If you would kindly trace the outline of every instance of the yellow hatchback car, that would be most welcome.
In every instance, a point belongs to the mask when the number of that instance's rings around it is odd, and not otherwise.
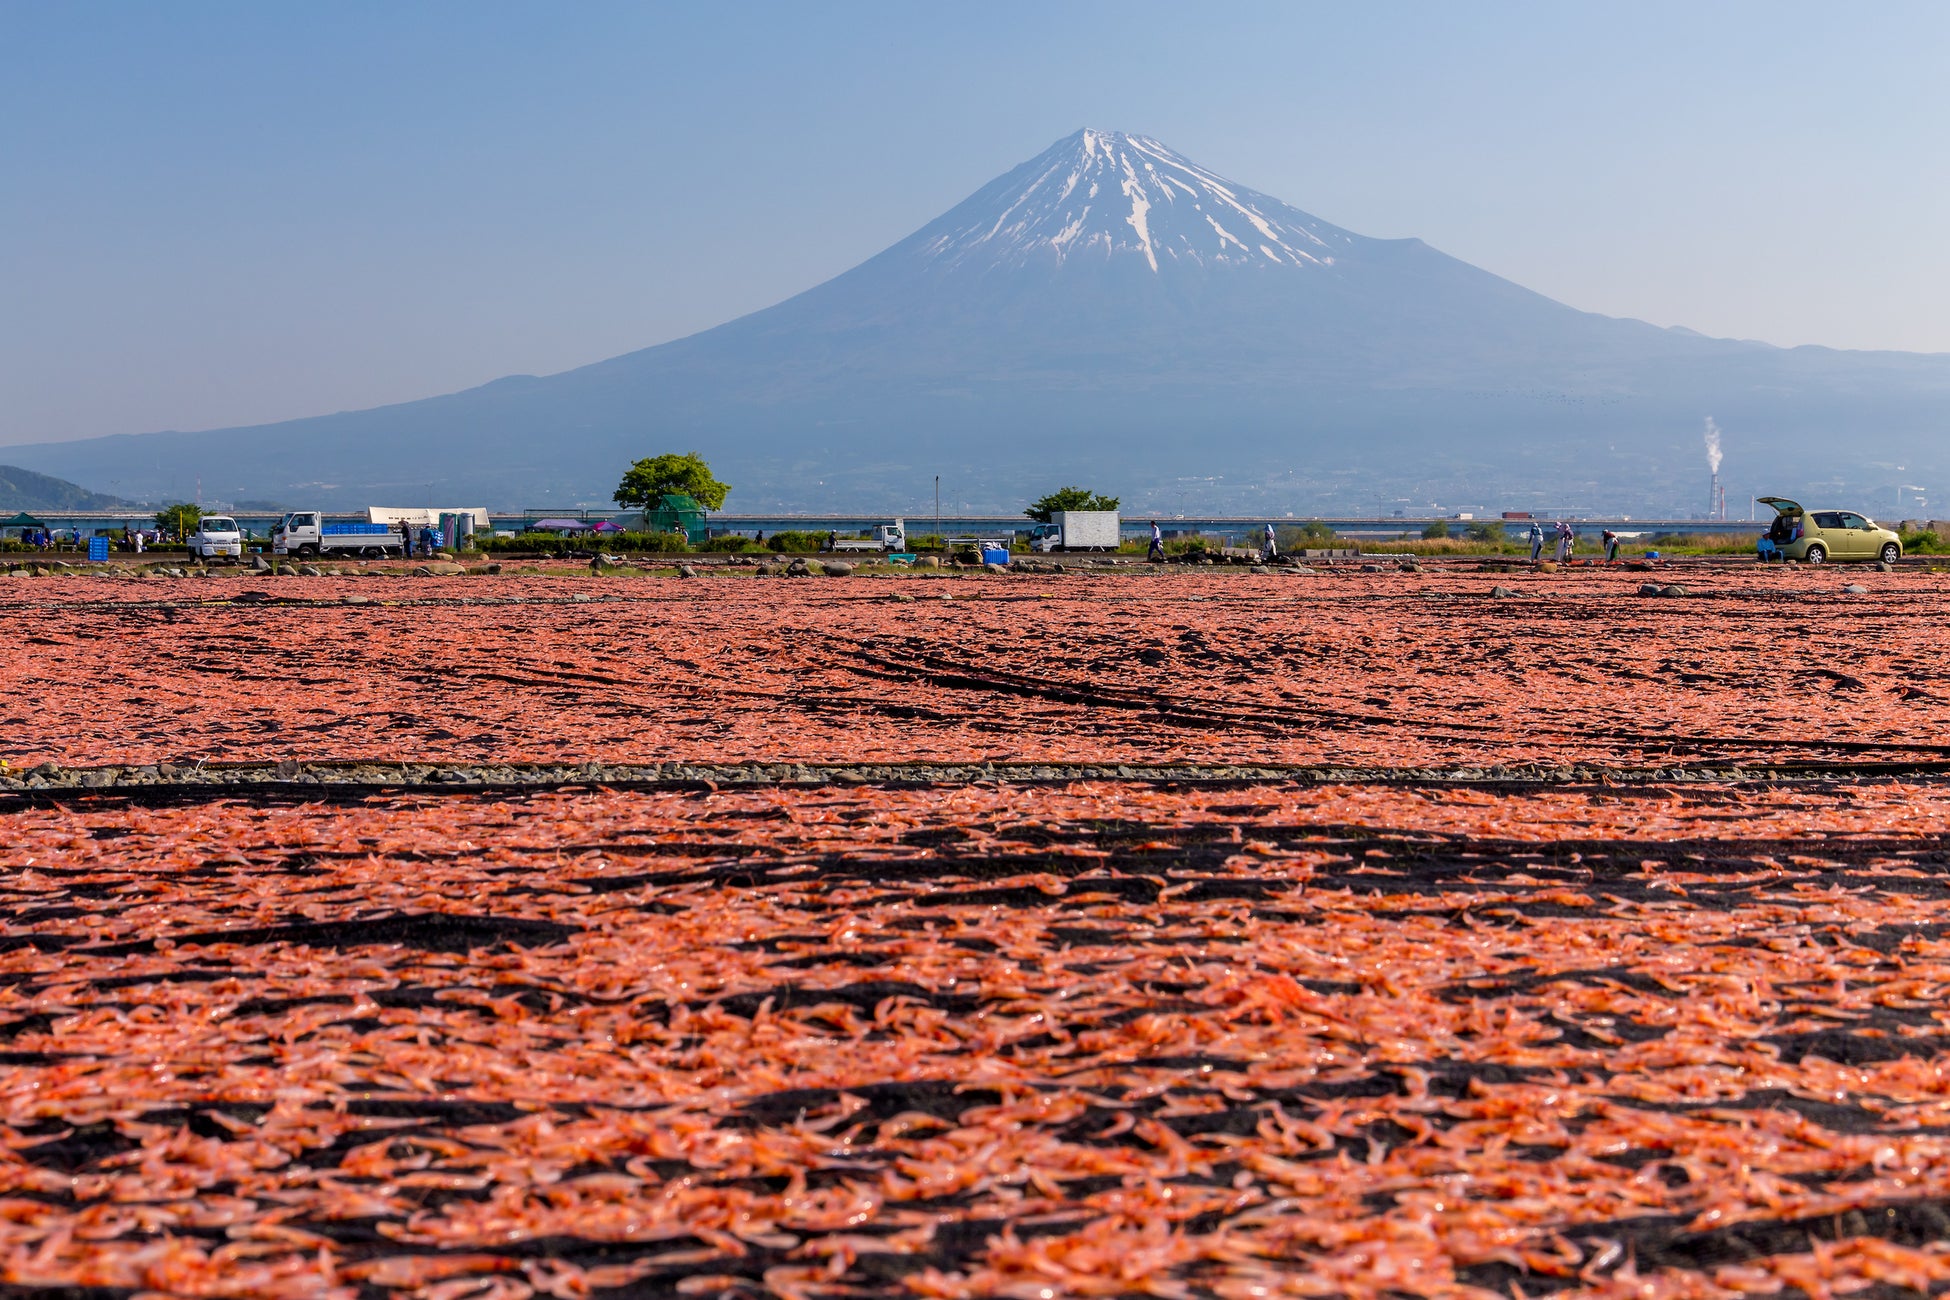
[[[1762,559],[1777,558],[1816,564],[1833,561],[1878,561],[1893,563],[1904,553],[1899,535],[1874,523],[1862,513],[1843,510],[1805,510],[1798,502],[1777,497],[1762,497],[1757,500],[1773,507],[1778,516],[1760,544]]]

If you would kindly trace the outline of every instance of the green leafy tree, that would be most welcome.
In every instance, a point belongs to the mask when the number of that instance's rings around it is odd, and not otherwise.
[[[657,506],[664,494],[686,494],[707,510],[720,510],[731,487],[715,478],[706,462],[695,452],[680,454],[670,453],[636,461],[624,475],[612,498],[618,505],[648,510]]]
[[[1447,522],[1443,520],[1436,520],[1425,527],[1422,531],[1422,538],[1430,540],[1447,539],[1450,535],[1450,530]]]
[[[158,528],[168,537],[180,539],[194,533],[202,516],[201,507],[188,503],[180,503],[165,506],[154,515]]]
[[[1106,496],[1075,486],[1065,486],[1031,504],[1024,512],[1027,517],[1039,523],[1049,523],[1055,511],[1106,511],[1119,509],[1120,498]]]
[[[1469,524],[1463,532],[1468,540],[1481,543],[1496,543],[1504,540],[1505,530],[1501,524],[1493,521],[1483,521]]]

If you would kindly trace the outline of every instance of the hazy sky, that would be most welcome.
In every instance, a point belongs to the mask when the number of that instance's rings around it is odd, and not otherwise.
[[[1950,351],[1949,4],[1739,3],[1358,4],[1018,3],[643,4],[74,2],[0,1],[0,443],[267,421],[437,394],[513,373],[547,373],[671,339],[777,301],[858,263],[1080,125],[1147,133],[1229,177],[1368,236],[1419,238],[1576,307],[1784,344]]]

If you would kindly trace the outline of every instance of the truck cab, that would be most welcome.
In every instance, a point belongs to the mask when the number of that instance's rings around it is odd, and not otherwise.
[[[272,539],[274,552],[280,554],[317,555],[322,537],[320,513],[303,511],[288,513],[275,528]]]

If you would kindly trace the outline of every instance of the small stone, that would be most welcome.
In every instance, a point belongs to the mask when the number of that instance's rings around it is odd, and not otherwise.
[[[1492,598],[1511,598],[1516,597],[1518,593],[1507,587],[1498,585],[1493,587],[1490,594]]]
[[[679,578],[686,579],[693,579],[698,577],[698,573],[692,566],[685,564],[681,564],[676,568],[676,573]]]
[[[1859,583],[1851,583],[1844,586],[1842,590],[1847,594],[1868,594],[1870,590],[1867,586]]]
[[[825,575],[837,577],[852,576],[856,569],[851,563],[828,561],[822,565]]]
[[[300,565],[298,571],[300,575],[310,577],[316,577],[323,576],[322,571],[314,566],[306,565]]]
[[[914,603],[916,598],[912,595],[908,594],[896,594],[891,599],[896,603]]]
[[[933,569],[940,567],[941,562],[938,557],[930,555],[917,556],[914,562],[915,567]]]
[[[1662,588],[1659,593],[1662,597],[1686,597],[1689,593],[1686,588],[1677,584],[1671,584]]]
[[[1642,596],[1653,597],[1659,596],[1662,590],[1658,583],[1643,583],[1638,589],[1638,594]]]
[[[486,566],[486,572],[490,575],[499,575],[502,571],[502,565],[499,563],[491,563]]]
[[[1009,570],[1007,565],[996,563],[988,563],[983,566],[985,570],[991,573],[1002,575],[1008,574]]]
[[[429,566],[416,566],[411,572],[411,576],[418,577],[429,577],[433,576],[433,571]]]
[[[1895,571],[1896,566],[1886,561],[1878,561],[1876,566],[1879,571],[1886,572],[1891,572]]]
[[[1250,573],[1256,576],[1266,576],[1270,571],[1265,565],[1255,564],[1250,567]]]
[[[253,555],[252,560],[252,569],[258,572],[269,572],[272,566],[262,555]],[[170,570],[176,576],[180,576],[180,571]]]

